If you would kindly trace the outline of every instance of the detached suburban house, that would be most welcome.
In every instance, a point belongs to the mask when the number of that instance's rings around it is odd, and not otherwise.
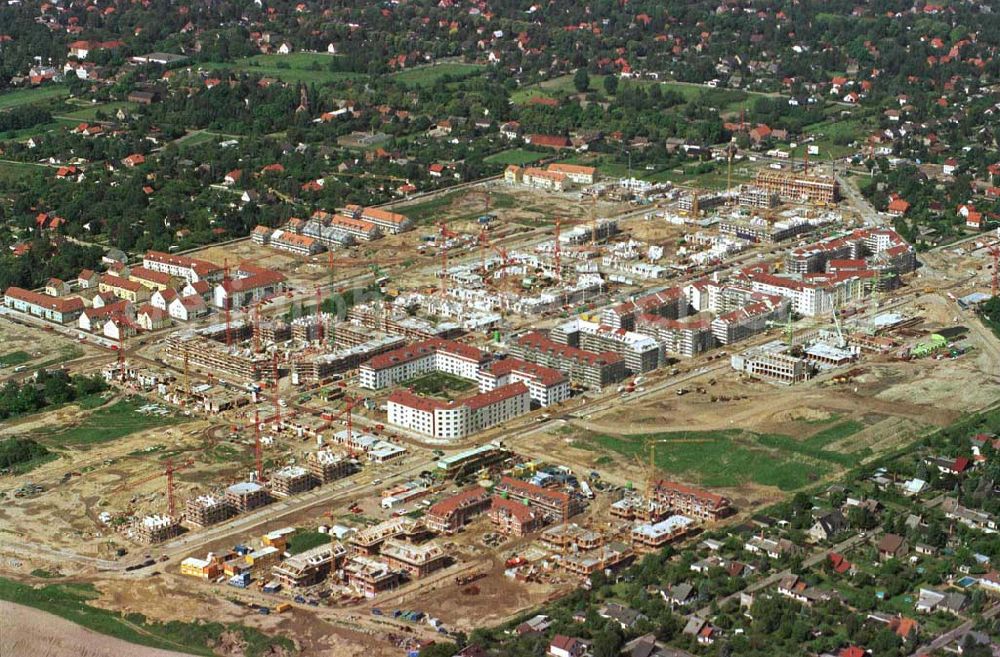
[[[892,533],[883,535],[878,544],[878,553],[881,561],[886,561],[891,559],[904,557],[909,551],[908,543],[904,537]]]

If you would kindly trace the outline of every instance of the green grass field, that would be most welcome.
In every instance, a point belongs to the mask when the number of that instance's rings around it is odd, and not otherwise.
[[[163,416],[139,413],[137,409],[149,403],[141,399],[127,399],[99,409],[87,416],[81,423],[54,431],[46,431],[34,436],[38,441],[51,446],[72,446],[76,447],[112,441],[151,428],[175,425],[188,421],[184,417],[173,415]]]
[[[0,93],[0,110],[3,110],[24,105],[39,104],[53,100],[68,97],[69,93],[68,88],[63,85],[57,85],[53,84],[29,89],[21,89]]]
[[[136,103],[121,101],[104,103],[81,105],[80,109],[62,113],[58,116],[77,121],[87,121],[96,119],[97,112],[101,111],[107,116],[113,118],[116,112],[120,109],[133,110],[137,107]]]
[[[476,384],[471,381],[444,372],[435,372],[410,380],[407,384],[416,394],[444,398],[449,400],[454,398],[453,393],[461,393],[471,390]]]
[[[547,154],[541,153],[519,148],[515,148],[497,153],[484,158],[484,162],[491,164],[495,164],[510,165],[510,164],[523,165],[531,164],[547,157]]]
[[[0,161],[0,183],[11,183],[32,178],[39,178],[54,175],[55,170],[47,166],[9,161]]]
[[[31,360],[32,356],[24,351],[16,351],[12,352],[9,352],[0,356],[0,366],[5,367],[11,367],[16,366]]]
[[[655,463],[659,473],[678,475],[711,487],[731,487],[749,483],[775,487],[784,491],[794,491],[809,485],[837,468],[852,465],[856,456],[849,461],[838,454],[822,450],[823,446],[861,429],[860,423],[845,422],[823,431],[804,441],[781,435],[762,435],[747,431],[731,430],[692,432],[666,432],[651,434],[612,435],[586,432],[576,438],[574,446],[590,450],[613,452],[638,462],[647,463],[650,444],[655,444]]]
[[[481,71],[483,67],[477,64],[469,64],[452,62],[430,65],[407,69],[391,74],[391,78],[404,84],[416,86],[430,86],[443,76],[460,77],[468,77]]]
[[[284,637],[270,637],[253,628],[237,624],[174,621],[162,623],[148,621],[142,614],[133,613],[125,614],[93,606],[88,603],[101,595],[91,584],[49,584],[37,588],[5,578],[0,578],[0,599],[35,608],[63,618],[90,630],[136,644],[164,650],[209,657],[216,654],[210,647],[223,632],[231,631],[239,633],[246,643],[244,654],[249,657],[271,654],[274,648],[282,648],[290,654],[294,651],[292,641]]]
[[[397,208],[394,210],[404,214],[409,217],[416,223],[426,223],[429,221],[436,221],[439,217],[441,210],[449,206],[460,192],[454,191],[449,193],[444,193],[427,200]]]
[[[209,62],[201,65],[210,69],[224,69],[254,73],[263,77],[276,78],[288,83],[311,82],[323,84],[354,78],[365,77],[358,73],[335,71],[330,70],[330,62],[337,56],[324,53],[293,53],[288,55],[264,54],[238,60],[234,62]]]
[[[290,538],[288,542],[287,551],[292,554],[299,554],[308,550],[330,542],[330,535],[316,531],[299,531]]]

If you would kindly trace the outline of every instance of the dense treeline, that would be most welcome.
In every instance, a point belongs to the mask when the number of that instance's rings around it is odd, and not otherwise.
[[[34,440],[15,437],[0,440],[0,471],[7,470],[16,466],[47,456],[51,452]]]
[[[39,370],[34,376],[22,382],[8,381],[0,390],[0,420],[37,412],[49,406],[71,402],[107,390],[107,384],[97,375],[91,376],[75,375],[71,376],[62,370],[49,371]]]
[[[46,109],[32,105],[25,105],[27,106],[16,107],[4,112],[0,112],[0,132],[4,132],[29,128],[50,122],[53,119],[51,113]]]

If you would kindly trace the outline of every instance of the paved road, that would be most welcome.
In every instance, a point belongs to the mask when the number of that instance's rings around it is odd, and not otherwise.
[[[922,657],[931,654],[960,639],[975,626],[976,622],[981,619],[974,619],[965,622],[952,630],[944,634],[937,637],[928,644],[921,645],[912,653],[910,657]],[[995,617],[1000,611],[1000,603],[984,611],[981,615],[983,619],[989,619]]]

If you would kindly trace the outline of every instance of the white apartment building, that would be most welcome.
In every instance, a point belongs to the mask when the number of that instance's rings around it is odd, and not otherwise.
[[[387,399],[388,422],[393,425],[440,440],[454,440],[464,438],[529,412],[531,399],[528,386],[518,381],[460,401],[447,402],[419,396],[405,390],[397,390]]]
[[[515,358],[507,358],[502,360],[494,361],[478,371],[479,391],[485,393],[516,382],[524,383],[528,388],[531,399],[544,408],[567,400],[570,396],[570,384],[567,376],[558,370]]]
[[[201,280],[220,281],[223,276],[223,268],[208,261],[155,251],[148,251],[143,258],[143,267],[150,270],[167,274],[174,277],[183,278],[190,283]]]
[[[369,389],[382,389],[430,372],[442,372],[474,381],[477,380],[480,366],[486,362],[486,355],[478,349],[455,341],[435,338],[387,352],[376,356],[361,365],[359,369],[359,379],[361,387]]]

